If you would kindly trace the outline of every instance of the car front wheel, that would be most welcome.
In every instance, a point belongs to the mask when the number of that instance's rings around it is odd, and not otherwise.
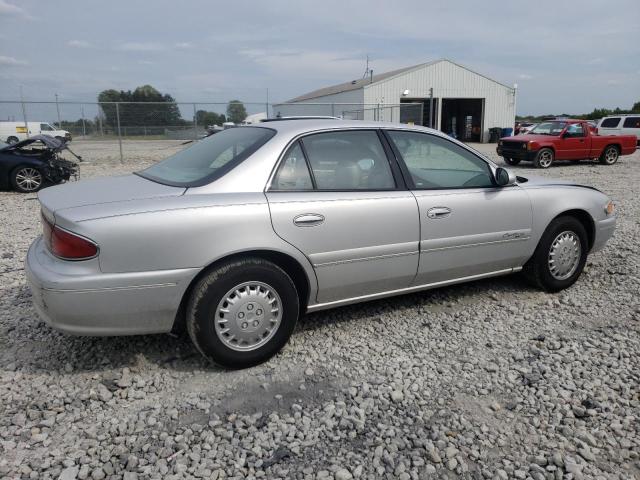
[[[17,192],[28,193],[36,192],[42,188],[44,183],[44,178],[42,172],[38,169],[34,167],[22,166],[13,170],[10,180],[13,187]]]
[[[550,167],[554,160],[554,153],[552,149],[548,148],[542,148],[537,154],[534,161],[534,166],[537,168],[541,168],[545,169]]]
[[[295,327],[299,314],[299,300],[296,288],[290,277],[277,265],[259,258],[245,258],[231,261],[216,267],[200,279],[194,287],[187,308],[187,330],[197,349],[210,361],[228,368],[245,368],[264,362],[280,351],[287,342]]]
[[[556,292],[569,287],[578,279],[585,265],[588,249],[587,235],[584,226],[575,217],[563,216],[553,220],[546,229],[533,255],[524,268],[525,275],[534,285],[549,292]]]

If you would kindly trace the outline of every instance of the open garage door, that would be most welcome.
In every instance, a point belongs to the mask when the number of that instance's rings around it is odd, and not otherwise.
[[[484,99],[442,99],[441,131],[454,136],[461,141],[476,142],[481,142],[483,110]]]

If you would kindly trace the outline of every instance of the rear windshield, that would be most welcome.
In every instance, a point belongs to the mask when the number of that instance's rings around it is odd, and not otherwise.
[[[136,173],[144,178],[163,184],[175,186],[189,187],[202,186],[219,178],[239,164],[257,150],[275,135],[275,131],[269,128],[255,127],[237,127],[224,130],[198,142],[193,145],[142,171]]]

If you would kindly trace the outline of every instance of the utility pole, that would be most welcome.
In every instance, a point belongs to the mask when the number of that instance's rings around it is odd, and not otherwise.
[[[58,125],[58,129],[61,130],[62,128],[60,114],[58,99],[58,95],[56,92],[55,95],[56,107],[57,113]]]
[[[27,118],[26,112],[26,108],[23,95],[23,87],[24,86],[20,85],[20,96],[22,108],[23,118],[24,123],[25,127],[25,132],[27,136],[28,139],[29,137],[29,132]]]
[[[265,103],[266,111],[266,118],[269,118],[269,90],[267,86],[266,91],[266,105]]]
[[[84,105],[81,105],[81,114],[83,133],[83,137],[86,137],[86,128],[84,110]]]
[[[429,107],[429,128],[433,128],[433,90],[432,86],[429,90],[429,96],[430,100]]]

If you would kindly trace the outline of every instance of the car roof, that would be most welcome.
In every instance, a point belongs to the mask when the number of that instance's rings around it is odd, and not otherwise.
[[[308,119],[284,119],[277,121],[248,125],[242,128],[268,128],[276,131],[280,134],[295,136],[302,134],[320,130],[341,129],[380,129],[407,130],[428,132],[440,136],[446,137],[446,135],[440,131],[420,126],[386,122],[367,121],[357,120],[327,119]]]

